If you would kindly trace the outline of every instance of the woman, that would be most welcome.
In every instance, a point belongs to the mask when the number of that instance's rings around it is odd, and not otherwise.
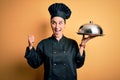
[[[29,65],[34,68],[38,68],[43,62],[44,64],[44,80],[77,80],[76,68],[80,68],[84,63],[85,57],[85,46],[86,42],[92,38],[94,37],[88,36],[86,39],[83,35],[83,37],[79,48],[75,40],[68,38],[63,35],[63,31],[66,23],[66,19],[68,19],[70,17],[71,13],[71,11],[65,4],[61,3],[55,3],[51,5],[50,5],[48,9],[51,16],[51,26],[53,33],[51,37],[44,39],[41,41],[39,43],[36,49],[33,46],[34,40],[34,36],[29,36],[28,39],[29,46],[26,49],[25,57],[27,60]]]

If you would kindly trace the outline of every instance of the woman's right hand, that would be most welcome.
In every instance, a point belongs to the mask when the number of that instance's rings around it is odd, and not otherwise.
[[[33,44],[35,40],[35,39],[34,35],[28,35],[28,41],[29,49],[31,50],[33,46]]]

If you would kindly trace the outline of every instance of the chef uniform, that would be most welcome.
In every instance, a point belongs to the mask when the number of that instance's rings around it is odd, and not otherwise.
[[[85,51],[83,51],[83,55],[80,55],[79,48],[77,42],[75,40],[68,38],[63,35],[61,39],[59,41],[52,35],[51,37],[41,40],[38,44],[36,49],[33,47],[30,51],[28,46],[26,49],[25,58],[26,58],[29,65],[34,68],[38,68],[43,62],[44,64],[44,80],[77,80],[77,74],[76,69],[81,67],[84,63],[85,57]],[[68,19],[70,16],[71,12],[70,10],[65,4],[61,3],[55,3],[51,5],[48,10],[49,10],[51,17],[52,18],[56,16],[62,17],[64,19]]]

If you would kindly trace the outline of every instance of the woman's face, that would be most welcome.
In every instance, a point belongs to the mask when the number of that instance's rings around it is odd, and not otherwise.
[[[63,18],[59,17],[53,17],[51,20],[51,26],[53,33],[53,35],[57,38],[61,37],[62,35],[63,30],[65,25],[65,20]]]

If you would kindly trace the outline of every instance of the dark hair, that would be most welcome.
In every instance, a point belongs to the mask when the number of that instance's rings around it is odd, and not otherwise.
[[[66,24],[66,19],[62,18],[64,19],[64,23]],[[49,18],[52,20],[53,17]]]

